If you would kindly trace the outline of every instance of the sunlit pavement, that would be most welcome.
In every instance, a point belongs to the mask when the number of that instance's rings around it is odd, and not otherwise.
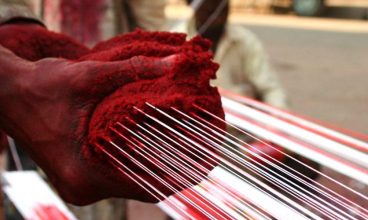
[[[279,15],[260,13],[254,13],[241,10],[238,11],[233,11],[230,16],[230,21],[234,23],[248,25],[268,26],[277,27],[291,28],[313,30],[334,31],[345,32],[364,33],[368,33],[368,20],[352,20],[328,18],[301,17],[294,15]],[[190,17],[191,10],[186,7],[173,5],[166,8],[166,14],[169,19],[174,20],[181,20]]]
[[[332,31],[347,32],[364,33],[368,33],[368,22],[363,20],[362,21],[356,20],[348,20],[325,18],[310,18],[300,17],[293,15],[245,15],[237,13],[233,13],[230,19],[232,23],[233,22],[243,24],[249,24],[253,25],[266,26],[281,27],[302,29],[315,30]]]

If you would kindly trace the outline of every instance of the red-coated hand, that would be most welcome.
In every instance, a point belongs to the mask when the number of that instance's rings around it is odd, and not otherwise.
[[[71,38],[65,35],[58,33],[48,31],[47,29],[36,23],[18,23],[14,24],[5,24],[0,26],[0,45],[10,50],[18,56],[31,61],[35,61],[43,58],[52,57],[61,57],[69,59],[76,59],[89,52],[89,49],[75,41]]]
[[[124,175],[119,175],[115,171],[108,170],[112,167],[86,159],[80,150],[87,145],[86,137],[89,118],[92,114],[96,105],[101,99],[127,83],[147,77],[159,76],[174,64],[175,56],[160,59],[143,57],[135,57],[124,61],[108,62],[87,61],[81,62],[74,62],[63,59],[50,58],[32,62],[21,59],[8,50],[0,46],[0,128],[23,145],[34,160],[45,172],[62,197],[67,201],[76,204],[87,204],[108,197],[123,197],[149,201],[153,199],[139,196],[144,195],[143,190]]]

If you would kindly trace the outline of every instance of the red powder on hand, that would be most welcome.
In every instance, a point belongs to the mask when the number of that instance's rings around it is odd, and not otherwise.
[[[108,50],[125,45],[140,42],[156,42],[162,44],[175,46],[179,46],[183,44],[186,40],[186,35],[181,33],[159,32],[149,32],[138,29],[133,32],[118,36],[106,41],[98,43],[93,49],[92,52],[99,52],[104,50]]]
[[[154,61],[158,58],[163,58],[172,55],[178,56],[175,60],[176,64],[171,68],[162,68],[163,74],[159,77],[136,81],[125,85],[103,100],[96,108],[90,120],[89,133],[89,138],[91,145],[100,136],[108,134],[108,127],[113,123],[125,121],[126,117],[139,120],[142,116],[132,108],[135,106],[145,111],[148,107],[144,104],[147,102],[164,110],[169,110],[171,106],[188,113],[196,111],[192,104],[196,104],[206,109],[210,109],[215,114],[223,118],[224,114],[221,106],[220,97],[216,88],[210,86],[209,80],[215,78],[215,73],[219,66],[211,61],[212,55],[208,50],[211,46],[209,41],[199,37],[194,38],[189,41],[185,41],[186,35],[184,34],[161,32],[147,32],[140,30],[116,37],[96,45],[89,54],[83,56],[78,60],[88,60],[109,61],[126,60],[138,56],[148,57],[144,62]],[[139,65],[144,66],[145,62]]]
[[[1,26],[0,43],[3,46],[14,52],[18,56],[31,61],[35,61],[49,57],[57,57],[69,59],[76,59],[90,52],[89,49],[69,37],[65,35],[49,31],[41,26],[35,25],[30,26],[26,25],[12,24],[8,24]]]
[[[128,83],[103,100],[96,107],[89,124],[89,141],[92,145],[99,136],[108,135],[108,128],[112,123],[124,121],[126,117],[138,119],[140,114],[133,110],[133,105],[143,110],[148,109],[144,102],[148,102],[164,110],[169,110],[171,106],[188,113],[195,111],[193,104],[199,105],[206,109],[211,109],[213,113],[223,118],[224,114],[221,106],[220,97],[216,88],[209,86],[209,80],[214,79],[218,65],[211,61],[212,55],[208,50],[211,45],[209,41],[199,37],[186,41],[186,34],[163,32],[149,32],[138,30],[99,43],[91,50],[73,40],[65,35],[47,31],[41,27],[27,28],[23,25],[7,25],[2,27],[0,43],[21,57],[33,61],[48,57],[59,57],[82,61],[86,60],[109,61],[127,60],[133,57],[142,56],[146,57],[145,62],[138,64],[143,68],[148,63],[172,55],[177,55],[172,68],[161,68],[160,71],[164,71],[159,78],[146,77],[147,79]],[[130,74],[135,75],[133,67]],[[28,34],[23,34],[25,29]]]
[[[216,88],[212,87],[209,83],[210,79],[214,79],[218,65],[212,62],[212,55],[208,50],[211,44],[209,41],[199,37],[194,38],[187,42],[184,34],[179,34],[163,32],[145,32],[139,30],[128,34],[116,37],[108,41],[100,43],[92,49],[93,53],[89,54],[80,58],[80,60],[94,60],[107,61],[126,60],[138,56],[148,57],[145,62],[153,62],[159,58],[163,58],[172,55],[178,56],[174,59],[175,65],[167,68],[162,68],[163,72],[161,76],[132,82],[123,86],[107,97],[102,100],[97,106],[91,118],[89,126],[89,140],[92,147],[99,137],[107,136],[114,139],[113,135],[108,128],[117,122],[125,123],[127,116],[137,122],[144,120],[144,116],[132,107],[136,107],[146,112],[152,112],[152,109],[145,104],[147,102],[162,110],[169,112],[171,107],[173,107],[186,113],[193,113],[202,114],[193,106],[195,104],[209,110],[214,114],[224,119],[224,113],[221,104],[220,96]],[[224,124],[216,120],[208,120],[212,123],[224,129]],[[158,118],[167,124],[174,124],[170,120],[164,117]],[[143,62],[141,66],[147,65]]]
[[[169,112],[172,107],[188,114],[193,113],[204,115],[193,105],[197,105],[224,119],[224,114],[221,104],[221,100],[217,88],[210,86],[209,81],[214,78],[218,65],[212,62],[212,54],[208,51],[211,45],[209,41],[198,36],[187,42],[184,34],[164,32],[147,32],[139,30],[100,43],[90,50],[64,35],[56,34],[45,30],[29,31],[35,37],[23,36],[15,26],[10,32],[16,35],[15,41],[0,37],[0,43],[7,47],[20,56],[29,60],[36,60],[46,57],[62,57],[78,61],[92,60],[101,61],[114,61],[129,60],[131,65],[127,69],[129,76],[132,80],[101,100],[96,106],[89,120],[88,135],[89,149],[83,149],[84,156],[92,161],[101,162],[98,158],[104,158],[102,152],[94,145],[102,136],[113,140],[118,139],[111,131],[109,127],[117,122],[127,122],[127,117],[137,122],[145,120],[144,116],[133,108],[135,107],[152,114],[152,109],[145,104],[147,102],[162,110]],[[157,70],[160,74],[144,71],[147,66],[156,65],[158,60],[172,60],[164,66],[157,66]],[[224,129],[225,124],[207,116],[209,122]],[[160,120],[167,124],[172,125],[172,121],[161,116]],[[135,80],[143,71],[145,75],[144,79]],[[124,164],[131,164],[127,158],[120,158]],[[106,83],[97,82],[95,87],[106,86]]]

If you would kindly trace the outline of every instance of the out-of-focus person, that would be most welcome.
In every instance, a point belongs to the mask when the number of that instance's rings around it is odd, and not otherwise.
[[[268,61],[267,55],[261,42],[257,36],[245,27],[228,23],[229,7],[229,0],[203,0],[199,7],[194,13],[193,18],[189,21],[181,24],[177,27],[174,27],[174,31],[185,32],[190,38],[198,34],[211,40],[212,42],[212,50],[214,54],[214,60],[221,65],[217,73],[217,79],[212,82],[215,85],[238,94],[256,99],[280,108],[287,108],[286,95],[280,83],[276,74],[272,69]],[[187,0],[189,5],[193,0]]]
[[[276,74],[270,66],[267,55],[261,42],[254,33],[242,26],[231,24],[228,21],[230,4],[228,0],[203,0],[194,12],[193,17],[189,20],[173,27],[174,31],[187,33],[189,38],[200,35],[212,41],[212,51],[214,54],[214,60],[221,65],[216,74],[217,78],[211,82],[214,85],[237,94],[255,99],[280,108],[287,108],[286,95],[280,83]],[[227,127],[229,132],[247,142],[251,142],[253,139],[231,127]],[[268,147],[257,143],[259,150],[266,151],[270,154],[278,154],[277,151],[272,150]],[[189,6],[194,0],[187,0]]]
[[[173,27],[174,31],[187,33],[189,38],[200,35],[212,41],[212,50],[214,54],[214,60],[221,65],[217,73],[217,79],[212,81],[213,85],[243,96],[249,97],[268,104],[272,106],[284,109],[288,109],[287,96],[279,80],[277,75],[270,65],[267,54],[260,40],[254,33],[243,26],[228,23],[229,11],[229,0],[202,0],[195,11],[193,17],[188,21]],[[251,144],[255,148],[273,157],[298,170],[308,176],[314,179],[318,176],[316,173],[285,156],[275,149],[284,150],[275,144],[256,141],[247,135],[229,126],[228,131],[244,141]],[[292,155],[296,158],[318,170],[321,165],[298,155]],[[194,0],[187,0],[187,4],[191,4]],[[252,152],[258,152],[253,150],[249,148]],[[269,148],[270,144],[274,148]]]

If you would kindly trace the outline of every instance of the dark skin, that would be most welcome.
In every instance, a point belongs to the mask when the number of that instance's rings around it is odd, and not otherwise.
[[[212,21],[208,27],[201,35],[202,36],[211,40],[213,44],[212,45],[212,51],[216,53],[217,46],[224,32],[228,17],[229,13],[229,4],[227,0],[224,8],[220,12],[218,16]],[[221,4],[222,0],[204,0],[194,15],[195,19],[196,28],[199,32],[202,27],[206,22],[211,15],[216,11],[217,7]],[[193,1],[189,0],[186,2],[189,4]]]
[[[0,129],[15,139],[23,146],[33,159],[45,172],[64,200],[77,205],[85,205],[109,197],[120,197],[136,199],[148,202],[157,201],[148,195],[125,175],[116,173],[116,170],[112,171],[111,166],[86,159],[82,153],[83,148],[88,147],[87,138],[88,119],[93,112],[96,105],[105,97],[125,84],[142,78],[147,71],[158,76],[175,63],[176,56],[153,60],[143,57],[135,57],[125,61],[107,62],[88,61],[80,62],[75,62],[59,58],[47,58],[32,62],[22,59],[0,45]],[[125,75],[131,68],[141,67],[142,62],[151,63],[140,69],[135,78]],[[33,28],[39,28],[38,24],[29,23],[22,26],[24,33]],[[82,132],[75,131],[82,128]],[[0,35],[2,30],[0,26]]]

